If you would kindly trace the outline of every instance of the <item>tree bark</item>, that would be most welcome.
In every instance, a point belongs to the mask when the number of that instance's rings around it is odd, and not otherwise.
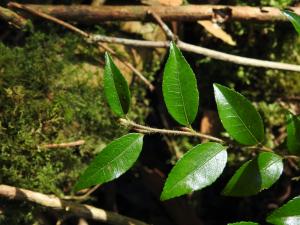
[[[97,7],[86,5],[46,5],[24,4],[32,9],[45,13],[63,20],[92,24],[98,23],[102,21],[112,21],[119,20],[123,21],[146,20],[150,20],[152,19],[147,12],[151,11],[155,13],[165,21],[193,21],[213,19],[223,22],[229,20],[254,21],[286,21],[285,17],[278,8],[272,7],[261,7],[239,6],[209,5],[188,5],[175,7],[161,6],[101,6]],[[295,12],[295,13],[300,14],[300,7],[292,7],[289,9]],[[14,5],[9,3],[8,6],[12,6]]]

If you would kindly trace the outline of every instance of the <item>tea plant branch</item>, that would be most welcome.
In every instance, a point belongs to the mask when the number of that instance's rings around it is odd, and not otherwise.
[[[213,141],[223,143],[225,142],[221,139],[205,134],[200,133],[190,129],[185,129],[184,131],[180,130],[174,130],[155,128],[146,126],[135,123],[135,122],[128,119],[125,119],[121,118],[119,120],[121,124],[121,125],[133,127],[132,128],[135,130],[142,133],[149,134],[155,134],[159,133],[160,134],[175,135],[184,136],[199,137],[203,139],[207,139]]]
[[[68,201],[63,200],[57,197],[51,195],[47,195],[42,193],[20,188],[2,184],[0,187],[0,197],[2,197],[14,200],[19,200],[31,202],[51,209],[65,211],[65,213],[73,215],[78,217],[95,220],[114,225],[126,225],[130,224],[135,225],[148,225],[148,224],[138,220],[99,208],[94,207],[90,205],[83,204],[79,204],[74,202]]]
[[[300,66],[292,64],[276,62],[245,57],[230,54],[210,49],[198,46],[184,42],[180,40],[177,40],[176,44],[178,48],[184,51],[206,56],[214,59],[241,65],[257,67],[273,69],[284,70],[289,71],[300,72]],[[103,35],[94,35],[90,36],[91,41],[97,42],[102,41],[100,42],[114,43],[138,47],[157,48],[168,48],[170,44],[168,41],[153,41],[139,40],[123,38],[111,37]]]
[[[79,140],[77,141],[65,143],[51,144],[45,144],[40,147],[47,148],[63,148],[72,147],[79,146],[85,144],[85,140]]]
[[[143,76],[141,72],[136,69],[132,64],[128,62],[123,60],[116,52],[109,47],[105,45],[99,41],[95,42],[89,37],[92,35],[78,28],[73,25],[62,20],[54,17],[45,13],[37,11],[31,8],[21,4],[13,2],[10,2],[8,5],[9,7],[23,10],[40,17],[53,22],[66,28],[67,29],[72,31],[82,36],[86,40],[91,43],[96,44],[101,48],[113,55],[122,63],[132,71],[152,92],[154,90],[154,86]]]
[[[241,6],[219,5],[192,5],[177,6],[173,7],[160,5],[158,6],[125,5],[119,6],[114,6],[104,5],[100,7],[96,7],[87,5],[57,5],[25,4],[29,7],[36,11],[42,12],[64,20],[88,24],[97,24],[104,21],[117,21],[115,20],[124,21],[144,21],[148,19],[147,14],[149,10],[156,13],[165,21],[188,21],[209,20],[214,19],[218,21],[236,20],[243,21],[272,21],[270,22],[279,21],[288,21],[277,7],[261,7]],[[300,15],[300,7],[289,7],[289,9]]]
[[[5,21],[9,24],[13,26],[18,29],[24,29],[28,24],[28,20],[21,16],[11,10],[0,6],[0,19]]]
[[[221,139],[216,137],[198,132],[190,128],[186,127],[182,127],[181,130],[175,130],[165,129],[155,128],[143,125],[138,124],[131,120],[127,118],[126,119],[122,118],[120,119],[119,120],[120,124],[124,126],[128,126],[135,130],[135,131],[146,134],[160,134],[171,135],[180,136],[197,137],[221,143],[223,144],[231,141]],[[262,145],[256,145],[254,146],[247,146],[249,147],[241,146],[251,150],[256,150],[266,152],[274,152],[272,149]],[[300,159],[300,157],[291,155],[289,156],[283,156],[286,158]],[[234,142],[233,145],[239,145]]]

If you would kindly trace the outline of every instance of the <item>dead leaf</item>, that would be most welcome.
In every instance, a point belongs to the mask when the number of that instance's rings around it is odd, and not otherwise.
[[[222,40],[224,42],[230,45],[235,46],[236,46],[236,42],[232,39],[231,35],[225,32],[217,23],[213,23],[212,21],[208,20],[201,20],[203,21],[198,21],[198,25],[199,24],[205,28],[206,30],[207,31],[217,38]]]

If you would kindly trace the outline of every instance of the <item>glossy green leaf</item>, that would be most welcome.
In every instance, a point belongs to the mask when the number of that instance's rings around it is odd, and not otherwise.
[[[250,222],[246,221],[248,222],[241,221],[243,222],[230,223],[227,225],[260,225],[258,223],[252,222]]]
[[[259,114],[252,104],[245,97],[238,93],[228,88],[218,84],[214,84],[214,92],[218,110],[219,116],[224,127],[231,137],[237,141],[242,144],[249,145],[253,145],[263,141],[264,137],[264,128],[262,120]]]
[[[237,170],[224,189],[223,194],[227,196],[249,196],[254,195],[265,189],[269,188],[278,180],[282,173],[283,169],[283,163],[281,157],[273,153],[265,152],[261,153],[253,159],[245,163]]]
[[[119,116],[121,116],[125,115],[129,111],[130,103],[130,93],[129,88],[127,82],[120,71],[114,63],[112,59],[108,53],[105,53],[105,59],[104,82],[104,93],[108,103],[111,108],[113,112]]]
[[[167,62],[165,66],[163,77],[163,85],[162,85],[164,101],[165,101],[168,111],[175,120],[179,123],[183,125],[187,125],[192,123],[197,115],[199,100],[199,95],[197,87],[197,82],[194,74],[191,68],[185,59],[180,51],[173,42],[171,43],[169,56]]]
[[[283,10],[283,13],[293,25],[295,29],[298,33],[299,35],[300,33],[300,16],[288,10]]]
[[[287,143],[288,151],[292,154],[296,155],[300,155],[300,116],[296,116],[290,113],[288,114],[287,123]]]
[[[222,173],[227,161],[227,152],[225,147],[217,143],[208,142],[203,144],[198,145],[187,152],[176,164],[169,174],[164,187],[163,191],[161,195],[161,200],[165,200],[186,194],[196,190],[199,190],[213,183]]]
[[[131,133],[124,136],[113,141],[104,148],[92,161],[88,167],[85,171],[80,177],[74,188],[75,191],[90,187],[90,186],[107,182],[117,178],[131,168],[134,163],[137,159],[142,149],[143,141],[143,135],[136,133]]]
[[[272,212],[267,218],[267,222],[276,225],[299,225],[300,223],[300,196],[297,196],[297,197],[291,200],[281,207]]]

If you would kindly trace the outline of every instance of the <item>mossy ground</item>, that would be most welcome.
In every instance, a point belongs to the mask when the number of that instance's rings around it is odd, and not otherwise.
[[[84,42],[81,38],[69,33],[36,31],[26,35],[24,43],[18,46],[12,46],[8,44],[0,43],[0,115],[1,119],[0,128],[0,183],[6,184],[61,196],[71,194],[74,183],[89,161],[109,142],[127,132],[127,128],[121,127],[107,105],[102,92],[102,79],[103,65],[98,61],[104,56],[94,47]],[[134,107],[131,111],[131,116],[141,121],[147,116],[149,110],[146,95],[147,91],[134,81],[132,87]],[[21,210],[25,216],[9,217],[9,206],[16,204],[1,200],[6,205],[5,209],[6,218],[0,217],[0,223],[9,224],[25,224],[32,220],[31,211],[28,206]],[[68,142],[75,141],[81,139],[85,140],[85,145],[69,148],[46,149],[43,144]]]

